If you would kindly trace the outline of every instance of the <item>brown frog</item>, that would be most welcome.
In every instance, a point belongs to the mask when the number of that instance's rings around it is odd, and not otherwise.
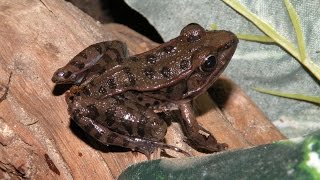
[[[144,153],[149,158],[151,153],[157,148],[174,150],[188,155],[190,154],[178,148],[162,142],[166,133],[167,124],[157,113],[173,110],[180,110],[182,118],[180,122],[189,144],[197,149],[209,152],[215,152],[223,150],[228,146],[224,143],[220,144],[210,133],[198,124],[192,110],[191,100],[206,91],[219,76],[228,64],[236,49],[238,41],[237,37],[231,32],[221,30],[207,31],[198,24],[192,23],[183,28],[179,36],[147,52],[129,57],[126,45],[119,41],[111,41],[98,43],[90,46],[78,54],[65,66],[55,72],[51,80],[57,84],[74,84],[66,98],[69,114],[76,123],[90,135],[105,145],[115,145],[124,147]]]

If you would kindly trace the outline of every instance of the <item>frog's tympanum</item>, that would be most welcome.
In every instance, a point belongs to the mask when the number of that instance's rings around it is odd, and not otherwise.
[[[129,57],[126,45],[119,41],[113,41],[101,42],[90,46],[78,54],[65,66],[59,69],[54,73],[52,81],[57,84],[74,84],[66,96],[68,111],[72,119],[87,133],[105,145],[115,145],[124,147],[144,153],[148,158],[156,148],[165,149],[171,149],[186,154],[190,154],[177,147],[165,144],[163,140],[167,129],[167,123],[157,113],[173,110],[180,110],[182,118],[180,122],[189,144],[198,149],[210,152],[215,152],[223,150],[228,146],[224,143],[220,143],[206,130],[198,124],[192,110],[191,100],[206,91],[220,75],[229,62],[235,51],[238,41],[233,33],[221,30],[207,31],[199,25],[193,23],[184,27],[178,37],[147,52]]]

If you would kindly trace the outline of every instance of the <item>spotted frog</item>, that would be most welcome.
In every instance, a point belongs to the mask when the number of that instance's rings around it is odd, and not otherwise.
[[[181,118],[180,122],[188,143],[197,149],[209,152],[217,152],[227,148],[226,144],[217,142],[213,135],[198,124],[192,110],[191,100],[206,91],[219,76],[228,64],[236,49],[238,41],[237,37],[231,32],[221,30],[207,31],[198,24],[192,23],[183,28],[179,36],[147,52],[129,57],[126,45],[119,41],[111,41],[101,42],[90,46],[78,54],[65,66],[57,70],[52,77],[52,81],[57,84],[73,84],[66,96],[68,111],[72,119],[85,131],[97,140],[106,145],[115,145],[141,152],[149,158],[151,153],[157,148],[164,149],[169,149],[189,155],[190,154],[177,147],[163,143],[167,128],[166,122],[160,117],[158,113],[174,110],[180,110]]]

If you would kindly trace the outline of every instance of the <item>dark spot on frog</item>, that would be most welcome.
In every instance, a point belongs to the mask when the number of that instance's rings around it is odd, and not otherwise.
[[[161,103],[158,101],[154,101],[153,104],[155,106],[157,106]]]
[[[105,120],[106,122],[108,127],[111,127],[115,122],[115,112],[111,110],[107,110],[105,113],[106,119]]]
[[[188,88],[187,83],[182,83],[185,85],[180,88],[183,89],[182,94],[186,94],[188,92]],[[199,84],[199,86],[200,86],[200,85]]]
[[[145,129],[145,124],[139,124],[138,128],[137,126],[138,130],[137,128],[137,132],[139,136],[140,137],[144,137],[145,136],[145,132],[146,128]]]
[[[139,96],[138,99],[139,101],[143,101],[143,97]]]
[[[88,111],[89,111],[87,115],[85,116],[87,117],[94,120],[95,119],[99,116],[99,114],[98,110],[94,104],[91,104],[87,106]]]
[[[111,89],[115,89],[117,86],[114,78],[111,78],[107,80],[107,86]]]
[[[84,87],[82,90],[83,94],[87,96],[90,96],[91,94],[91,93],[87,87]]]
[[[111,57],[108,55],[104,55],[102,58],[103,61],[107,63],[110,63],[108,62],[112,61]]]
[[[76,110],[73,110],[72,116],[75,117],[79,115],[80,111],[79,109],[74,109]]]
[[[85,64],[79,61],[71,61],[70,64],[78,68],[79,69],[83,69],[85,66]],[[85,56],[85,58],[86,58],[86,57]]]
[[[74,96],[70,96],[68,97],[69,101],[73,102],[74,100]]]
[[[149,108],[151,104],[150,103],[146,103],[145,106],[147,108]]]
[[[151,54],[146,56],[146,61],[151,64],[155,64],[157,60],[157,57],[154,55]]]
[[[166,88],[166,93],[170,94],[171,93],[172,93],[174,89],[173,86],[169,86],[171,87]]]
[[[227,49],[231,47],[234,43],[233,39],[232,41],[227,43],[224,47],[224,49]]]
[[[122,58],[120,53],[117,49],[111,48],[109,49],[113,51],[112,52],[116,54],[116,60],[118,64],[122,64],[123,62],[123,58]]]
[[[133,127],[131,125],[126,122],[129,120],[123,119],[121,125],[124,127],[125,131],[129,134],[133,134],[133,128],[132,130]]]
[[[81,55],[79,56],[85,59],[87,59],[87,53],[83,52],[82,52],[78,55]]]
[[[120,95],[112,97],[116,100],[117,104],[117,105],[121,105],[124,104],[124,97],[123,97]]]
[[[96,51],[100,54],[102,54],[102,48],[99,44],[97,47],[96,45]]]
[[[102,133],[99,132],[95,132],[93,136],[95,136],[93,137],[99,140],[102,136]]]
[[[118,137],[118,134],[111,132],[112,133],[108,134],[107,138],[107,142],[111,144],[115,141],[114,140]]]
[[[133,94],[136,95],[141,94],[137,91],[129,91]]]
[[[173,53],[175,51],[175,47],[173,46],[167,45],[169,46],[165,46],[162,50],[164,51],[162,52],[169,53]]]
[[[80,92],[77,92],[73,95],[76,96],[80,96]]]
[[[156,90],[152,91],[152,94],[161,94],[161,91],[159,90]]]
[[[99,91],[99,93],[103,94],[107,92],[107,89],[103,86],[101,86],[98,91]]]
[[[137,62],[139,59],[140,58],[134,57],[130,57],[129,59],[134,62]]]
[[[183,70],[187,70],[190,66],[190,61],[188,60],[182,60],[180,63],[180,68]]]
[[[133,73],[131,71],[129,67],[125,67],[124,70],[124,71],[127,75],[129,82],[129,86],[134,86],[136,83],[135,77]]]
[[[164,77],[168,78],[172,76],[172,74],[173,74],[171,69],[167,67],[163,67],[161,71],[161,73]]]
[[[45,153],[44,156],[46,162],[50,170],[54,172],[55,174],[60,175],[60,172],[52,160],[49,156],[49,155]]]
[[[146,75],[149,79],[153,79],[155,75],[155,70],[154,72],[153,68],[149,67],[150,68],[146,68],[144,71],[145,77]]]
[[[123,144],[122,142],[123,147],[127,147],[128,146],[130,142],[126,139],[123,139]]]

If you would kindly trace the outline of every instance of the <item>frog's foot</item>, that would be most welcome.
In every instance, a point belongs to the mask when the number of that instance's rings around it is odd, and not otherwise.
[[[199,132],[196,132],[189,134],[187,142],[191,145],[195,147],[197,149],[210,152],[217,152],[222,151],[228,148],[228,145],[225,143],[218,143],[217,141],[211,133],[200,126],[198,127],[200,128]]]

